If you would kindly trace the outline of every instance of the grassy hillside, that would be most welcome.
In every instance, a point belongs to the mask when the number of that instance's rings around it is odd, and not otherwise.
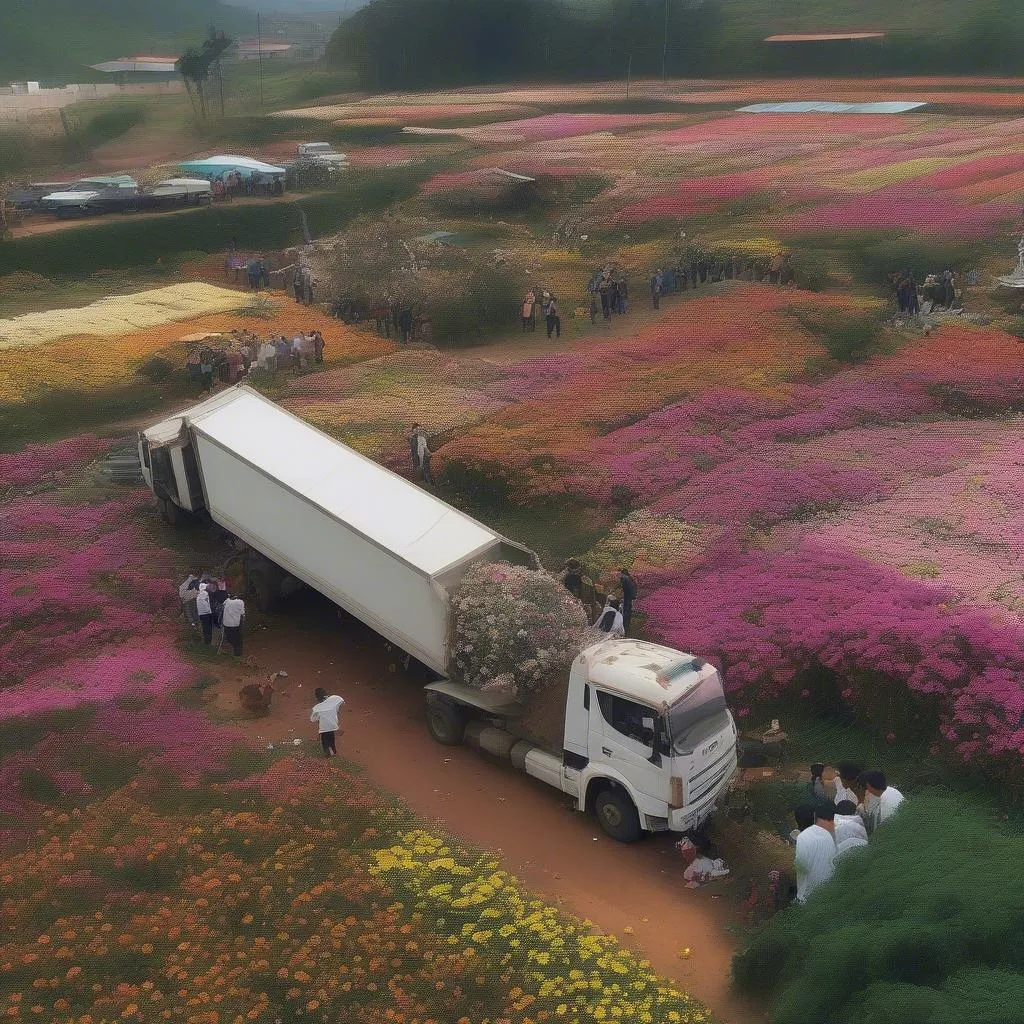
[[[176,54],[202,39],[211,21],[228,33],[254,31],[255,15],[213,0],[1,0],[0,5],[0,84],[8,80],[81,81],[96,73],[83,71],[85,65],[136,53]]]

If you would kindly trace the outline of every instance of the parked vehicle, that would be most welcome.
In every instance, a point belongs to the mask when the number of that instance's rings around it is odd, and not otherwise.
[[[322,165],[333,165],[340,168],[348,166],[347,155],[336,151],[329,143],[323,142],[299,143],[296,150],[296,157],[301,161],[308,161]]]
[[[163,209],[191,205],[209,205],[212,201],[212,187],[210,182],[205,179],[185,178],[171,178],[159,182],[140,196],[140,205],[145,209]]]
[[[40,209],[56,213],[58,217],[84,216],[110,212],[133,212],[139,208],[139,190],[137,182],[128,175],[116,175],[81,179],[63,188],[43,196],[38,204]]]
[[[145,430],[138,438],[142,473],[171,523],[188,514],[206,514],[244,546],[247,593],[263,609],[302,584],[313,587],[443,678],[448,673],[449,595],[471,564],[501,561],[540,567],[536,555],[302,421],[246,386],[240,384]],[[707,819],[736,768],[736,731],[716,669],[693,656],[653,644],[615,639],[595,644],[577,657],[549,718],[548,741],[526,726],[528,708],[442,678],[426,687],[429,729],[439,743],[456,744],[466,739],[571,796],[579,810],[594,811],[607,834],[629,842],[645,831],[688,831]]]

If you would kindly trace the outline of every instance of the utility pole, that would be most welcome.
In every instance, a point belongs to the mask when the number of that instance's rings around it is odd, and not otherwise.
[[[257,12],[258,51],[259,76],[260,94],[260,102],[261,116],[264,112],[263,66],[262,59],[262,42],[260,13]]]
[[[627,57],[626,87],[626,100],[629,101],[632,56],[630,52]]]
[[[668,33],[669,15],[669,0],[665,0],[664,11],[664,25],[663,42],[662,65],[661,76],[663,80],[666,78],[667,60]]]

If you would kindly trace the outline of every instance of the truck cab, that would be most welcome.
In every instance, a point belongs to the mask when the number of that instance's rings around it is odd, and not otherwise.
[[[563,742],[559,754],[524,737],[515,724],[523,709],[518,704],[496,705],[494,697],[448,681],[428,686],[428,703],[445,702],[450,727],[453,707],[459,707],[465,721],[464,734],[484,750],[508,758],[517,767],[573,797],[577,810],[593,812],[604,830],[615,839],[629,843],[645,832],[669,831],[681,833],[696,829],[709,817],[737,768],[736,731],[717,668],[701,659],[659,645],[635,640],[606,640],[583,651],[572,664],[566,693]],[[441,736],[431,716],[431,732],[444,743],[451,730]]]

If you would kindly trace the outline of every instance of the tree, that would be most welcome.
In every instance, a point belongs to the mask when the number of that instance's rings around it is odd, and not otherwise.
[[[176,69],[183,79],[195,112],[200,119],[205,121],[208,116],[206,89],[212,70],[216,68],[219,78],[221,56],[234,42],[222,32],[217,31],[211,24],[209,35],[199,48],[189,47],[176,63]],[[221,80],[221,113],[223,117],[223,89]]]

